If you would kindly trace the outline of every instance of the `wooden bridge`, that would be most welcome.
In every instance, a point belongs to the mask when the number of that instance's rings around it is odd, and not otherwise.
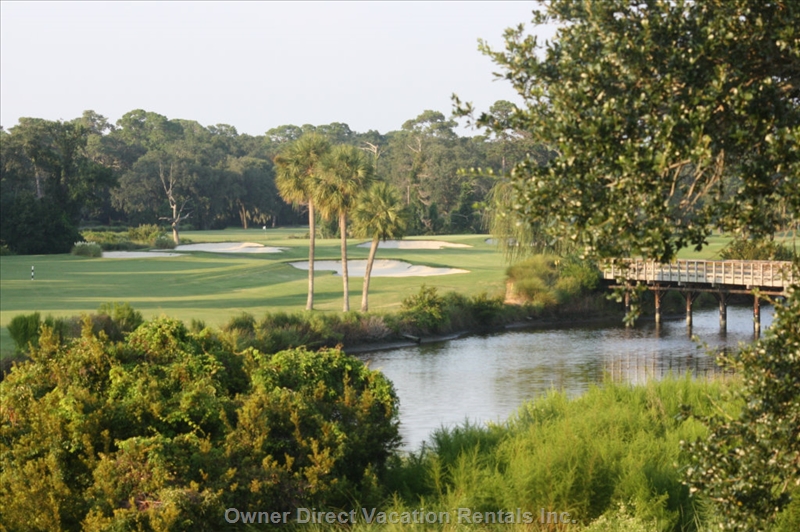
[[[638,259],[629,259],[619,264],[606,266],[603,271],[603,278],[624,282],[622,286],[643,283],[654,293],[656,322],[661,323],[661,301],[665,293],[670,290],[679,291],[684,295],[686,302],[686,321],[690,328],[692,323],[692,304],[701,291],[711,293],[718,299],[720,311],[720,325],[724,330],[727,326],[727,305],[730,294],[751,294],[756,288],[762,296],[785,296],[788,288],[794,280],[791,261],[736,261],[680,260],[666,264]],[[760,331],[760,310],[759,297],[754,297],[754,329],[757,336]],[[629,294],[625,294],[626,309],[629,305]]]

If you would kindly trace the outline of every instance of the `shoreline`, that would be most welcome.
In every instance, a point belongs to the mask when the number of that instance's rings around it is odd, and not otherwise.
[[[409,340],[397,340],[382,342],[355,344],[351,346],[343,346],[341,350],[347,354],[357,356],[362,354],[445,342],[471,336],[489,335],[518,330],[532,330],[552,328],[570,328],[584,325],[621,324],[625,312],[620,312],[597,316],[581,316],[573,318],[566,316],[552,316],[544,318],[534,318],[524,321],[517,321],[494,327],[477,330],[463,330],[447,334],[424,336],[419,337],[419,341]],[[662,315],[663,321],[677,321],[685,319],[685,314],[676,312]],[[637,318],[637,323],[642,322],[652,323],[656,318],[652,315],[644,315]]]

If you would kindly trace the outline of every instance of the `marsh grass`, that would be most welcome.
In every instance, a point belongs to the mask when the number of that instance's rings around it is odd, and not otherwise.
[[[696,420],[680,418],[681,404],[689,404],[699,411],[710,413],[719,407],[732,415],[742,406],[730,398],[729,387],[737,385],[736,381],[697,381],[688,376],[684,378],[669,378],[642,386],[632,386],[608,382],[572,400],[563,393],[553,392],[520,408],[518,412],[502,425],[477,426],[468,424],[452,429],[442,429],[433,435],[430,446],[408,456],[392,470],[389,483],[407,506],[416,507],[423,502],[433,510],[467,507],[487,512],[520,508],[538,515],[540,510],[566,512],[576,517],[582,527],[600,519],[609,526],[594,525],[590,530],[694,530],[703,519],[702,508],[682,483],[682,469],[687,461],[681,450],[680,441],[703,437],[707,429]]]

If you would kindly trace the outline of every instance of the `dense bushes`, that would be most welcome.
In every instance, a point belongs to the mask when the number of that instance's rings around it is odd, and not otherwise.
[[[85,240],[97,244],[105,251],[128,251],[150,247],[158,249],[173,249],[175,245],[173,240],[156,224],[143,224],[136,227],[129,228],[126,232],[112,231],[84,231],[83,235]]]
[[[102,256],[102,250],[101,246],[93,242],[82,241],[75,243],[71,250],[71,254],[77,256],[81,256],[88,257],[97,258]]]
[[[522,300],[530,303],[534,308],[543,309],[565,304],[573,301],[582,295],[588,294],[596,290],[600,283],[600,272],[593,264],[585,262],[573,256],[561,258],[549,255],[535,255],[509,267],[506,272],[508,280],[513,287],[513,293]]]
[[[778,243],[773,240],[765,240],[742,238],[737,238],[720,252],[720,257],[724,260],[766,260],[789,261],[793,260],[795,256],[794,252],[784,245]]]
[[[485,294],[469,297],[452,292],[440,296],[435,288],[423,286],[418,294],[411,296],[404,301],[399,312],[388,314],[350,312],[339,314],[328,314],[301,312],[290,313],[282,312],[267,313],[260,321],[250,314],[243,313],[233,317],[222,328],[223,333],[239,351],[253,346],[266,354],[301,346],[312,348],[341,346],[350,347],[371,343],[404,340],[409,336],[420,336],[469,331],[485,331],[503,324],[521,320],[528,316],[529,308],[503,305],[501,298],[491,298]],[[205,325],[196,321],[192,329],[202,329]]]
[[[115,343],[93,334],[91,321],[87,319],[81,338],[64,346],[53,338],[49,328],[44,328],[37,348],[30,351],[31,360],[17,366],[0,386],[0,508],[0,526],[12,530],[217,530],[223,526],[224,509],[231,507],[288,510],[300,505],[344,505],[353,497],[370,501],[372,489],[398,439],[396,397],[390,382],[357,360],[331,349],[313,353],[300,348],[271,356],[250,349],[237,356],[208,329],[194,334],[179,322],[164,318],[142,324],[122,342]]]
[[[39,337],[42,331],[42,324],[50,328],[50,334],[60,343],[80,337],[84,322],[88,319],[92,326],[93,334],[97,335],[102,331],[111,341],[120,341],[128,334],[136,329],[143,321],[142,315],[127,303],[112,302],[102,304],[96,313],[83,316],[76,316],[68,318],[55,318],[49,315],[42,321],[40,313],[36,312],[31,314],[15,316],[9,324],[8,329],[19,353],[24,353],[32,346],[38,346]]]
[[[8,327],[9,333],[17,348],[20,352],[26,349],[32,344],[37,346],[41,323],[41,317],[40,313],[36,312],[28,315],[17,315],[10,321]]]

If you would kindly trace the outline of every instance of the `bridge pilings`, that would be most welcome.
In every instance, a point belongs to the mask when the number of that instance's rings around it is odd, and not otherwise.
[[[730,295],[728,292],[721,291],[717,292],[714,292],[714,294],[719,303],[719,322],[721,330],[726,331],[727,329],[727,308],[728,302]]]
[[[654,294],[655,310],[655,322],[658,327],[662,321],[661,302],[663,298],[666,293],[666,290],[663,290],[659,285],[655,285],[651,288]]]
[[[682,293],[685,299],[686,305],[686,323],[687,327],[691,329],[693,325],[693,305],[696,299],[699,295],[699,292],[695,291],[684,291]]]
[[[754,334],[757,339],[760,335],[761,324],[760,313],[760,299],[757,293],[754,296],[754,309],[753,314],[754,330]]]
[[[656,325],[660,325],[662,318],[661,302],[664,295],[669,289],[682,292],[686,300],[686,325],[691,330],[692,324],[692,306],[698,295],[703,292],[711,293],[719,302],[719,322],[721,331],[727,331],[727,307],[732,294],[750,294],[754,296],[753,311],[754,334],[758,338],[761,329],[760,298],[768,295],[780,297],[785,295],[796,274],[790,261],[746,261],[678,260],[667,264],[641,259],[623,259],[622,263],[613,261],[603,268],[603,279],[618,281],[613,287],[625,289],[625,311],[630,311],[630,291],[633,284],[643,285],[654,293]]]

